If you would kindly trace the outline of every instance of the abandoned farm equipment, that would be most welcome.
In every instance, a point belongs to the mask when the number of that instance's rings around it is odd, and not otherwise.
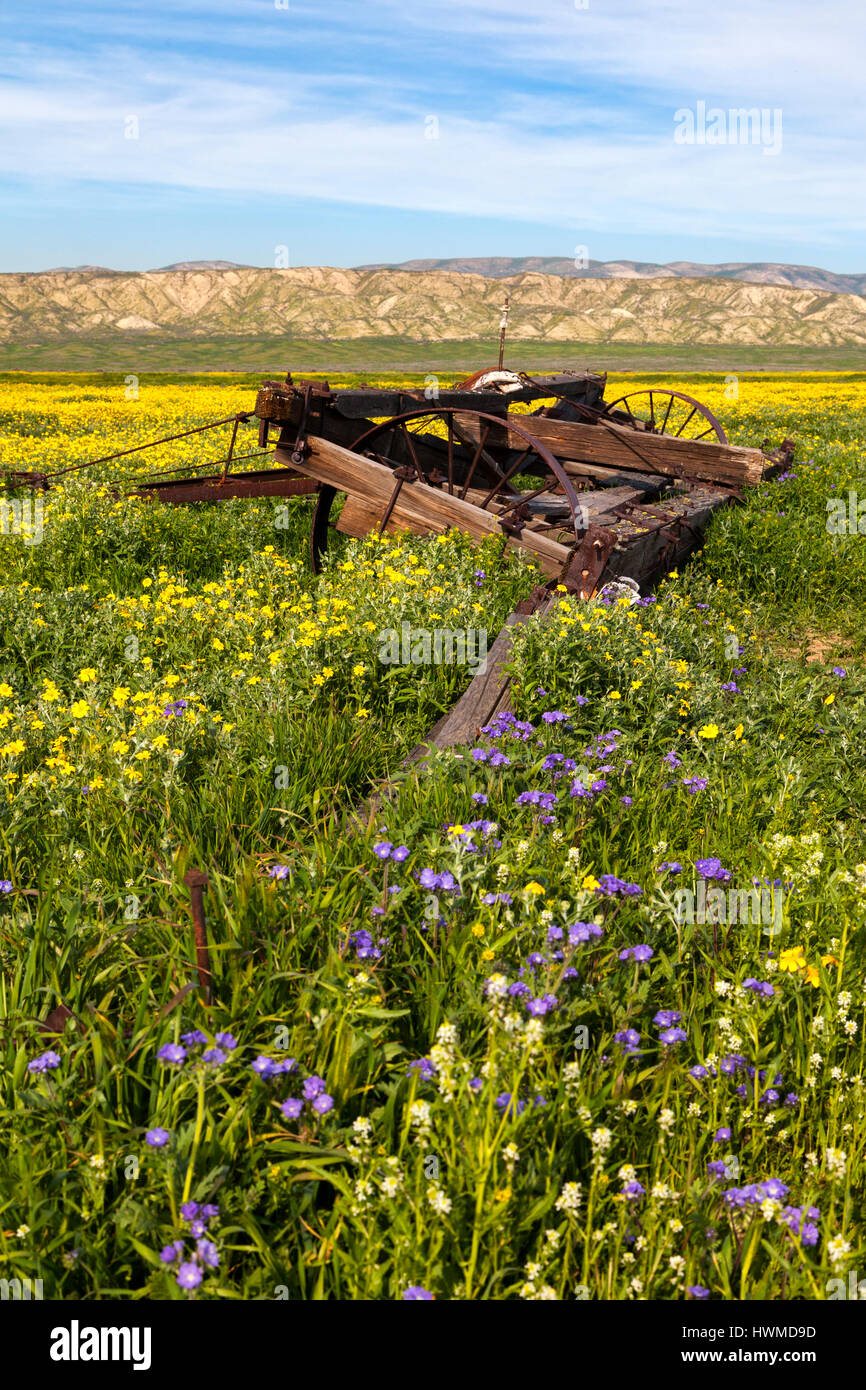
[[[481,371],[450,389],[330,388],[326,381],[264,381],[253,410],[98,460],[94,464],[229,425],[228,452],[214,463],[193,466],[182,476],[152,476],[137,483],[130,494],[164,504],[213,502],[235,498],[311,496],[310,559],[316,574],[323,568],[331,529],[356,537],[378,532],[440,533],[456,527],[479,539],[495,533],[532,558],[546,579],[586,598],[621,575],[643,589],[697,546],[709,515],[789,462],[794,446],[786,440],[778,451],[730,446],[722,427],[707,407],[684,393],[656,387],[604,401],[606,377],[586,371],[534,377],[506,370]],[[47,473],[6,473],[6,487],[50,487],[54,479],[92,464]],[[238,453],[240,428],[255,421],[258,431],[258,450]],[[266,459],[274,466],[246,471],[237,465]]]

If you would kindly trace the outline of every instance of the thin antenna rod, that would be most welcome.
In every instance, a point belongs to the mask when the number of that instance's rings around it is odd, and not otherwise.
[[[506,296],[505,301],[502,307],[502,316],[500,322],[500,338],[498,367],[501,372],[503,365],[505,340],[508,324],[509,302],[509,297]]]

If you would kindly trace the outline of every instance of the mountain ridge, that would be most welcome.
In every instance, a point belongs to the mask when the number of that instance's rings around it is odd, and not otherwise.
[[[350,270],[336,267],[304,267],[293,269],[244,268],[138,272],[68,271],[0,275],[0,344],[36,344],[77,340],[91,336],[131,342],[151,335],[190,341],[206,337],[281,335],[323,341],[331,339],[400,338],[420,343],[495,338],[504,290],[512,300],[508,341],[831,346],[866,346],[866,297],[717,278],[657,277],[573,278],[529,272],[495,279],[457,271]]]

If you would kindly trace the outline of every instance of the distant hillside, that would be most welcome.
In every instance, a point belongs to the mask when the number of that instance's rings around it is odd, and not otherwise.
[[[689,262],[653,263],[629,261],[603,262],[588,260],[585,267],[576,266],[574,259],[551,257],[485,257],[436,260],[415,260],[389,265],[359,266],[358,270],[389,269],[415,272],[442,271],[476,274],[491,278],[499,278],[529,272],[583,279],[648,278],[718,278],[762,284],[769,284],[850,294],[866,295],[866,274],[841,274],[814,267],[773,263],[731,263],[712,265]]]
[[[398,338],[423,343],[495,338],[503,292],[511,297],[510,341],[652,344],[866,346],[866,299],[853,295],[744,282],[732,279],[642,278],[585,279],[526,273],[495,279],[457,271],[366,271],[331,268],[243,269],[139,272],[72,271],[0,275],[0,343],[27,347],[92,338],[128,342],[156,335],[166,341],[274,336],[315,341]]]

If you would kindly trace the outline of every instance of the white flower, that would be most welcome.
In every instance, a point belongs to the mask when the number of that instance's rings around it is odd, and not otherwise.
[[[27,1224],[22,1224],[15,1230],[15,1236],[20,1239],[24,1239],[30,1232],[30,1228]]]
[[[858,1028],[856,1021],[852,1019],[846,1019],[844,1022],[844,1032],[848,1035],[852,1037],[856,1035]]]
[[[610,1130],[604,1127],[597,1127],[592,1133],[590,1137],[593,1150],[596,1155],[605,1153],[609,1148],[612,1142],[612,1134]]]
[[[353,1132],[362,1140],[369,1140],[372,1130],[372,1125],[370,1120],[365,1117],[357,1117],[353,1123]]]
[[[431,1118],[431,1108],[430,1103],[422,1100],[415,1100],[410,1107],[410,1124],[417,1127],[429,1127]]]
[[[512,1169],[517,1162],[520,1156],[518,1147],[512,1142],[507,1145],[503,1150],[503,1158],[508,1168]]]
[[[486,991],[487,997],[494,999],[504,997],[508,991],[508,980],[507,976],[501,973],[495,973],[488,978],[486,985]]]
[[[668,1224],[670,1230],[674,1233],[678,1233],[683,1230],[683,1222],[678,1218],[671,1218]]]
[[[731,983],[725,980],[717,979],[714,986],[715,992],[719,995],[723,997],[727,996],[731,990]]]
[[[658,1118],[659,1128],[666,1134],[670,1134],[674,1128],[675,1122],[675,1112],[669,1108],[665,1108],[660,1111]]]
[[[426,1195],[428,1202],[433,1210],[439,1214],[448,1214],[452,1208],[452,1203],[450,1199],[440,1188],[433,1184],[428,1187]]]
[[[554,1250],[558,1248],[561,1238],[560,1232],[554,1228],[548,1228],[545,1232],[545,1243]]]
[[[560,1195],[555,1204],[555,1209],[560,1211],[577,1212],[580,1206],[582,1191],[581,1185],[576,1182],[566,1182],[563,1187]]]
[[[825,1164],[831,1176],[839,1178],[844,1177],[847,1165],[847,1155],[844,1150],[828,1147],[825,1151]]]
[[[840,1234],[830,1239],[827,1245],[828,1254],[832,1264],[835,1266],[841,1265],[845,1260],[846,1256],[850,1254],[851,1246]]]
[[[629,1182],[636,1179],[636,1170],[632,1164],[625,1164],[620,1167],[618,1171],[618,1178],[624,1182]]]
[[[387,1198],[392,1198],[396,1196],[401,1184],[399,1177],[388,1175],[380,1181],[380,1188],[383,1194]]]

